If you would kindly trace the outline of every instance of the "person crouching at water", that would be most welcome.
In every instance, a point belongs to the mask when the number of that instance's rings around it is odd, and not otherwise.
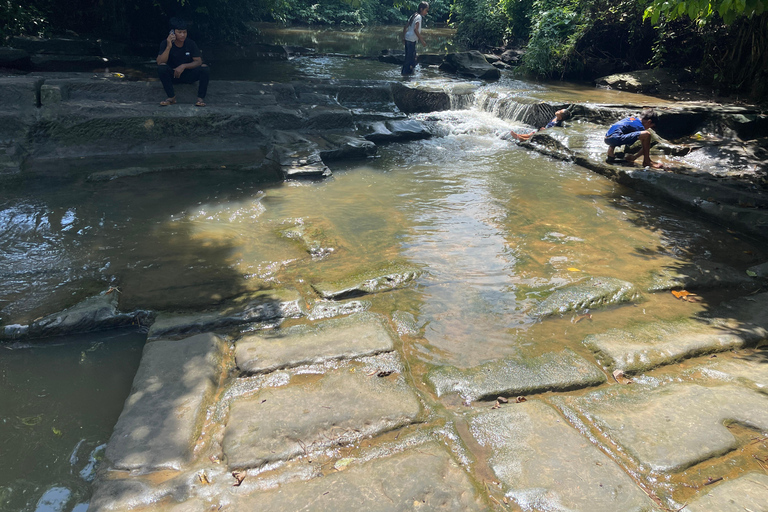
[[[187,37],[187,23],[183,20],[172,18],[171,23],[172,28],[166,39],[161,42],[158,55],[156,61],[158,65],[158,75],[168,98],[160,103],[161,107],[176,104],[175,94],[173,84],[178,83],[190,84],[199,81],[197,101],[195,105],[199,107],[207,106],[204,101],[207,91],[209,79],[209,67],[203,64],[200,50],[194,41]]]
[[[560,109],[555,112],[555,117],[545,126],[531,132],[523,134],[512,131],[510,133],[513,138],[522,141],[528,141],[533,135],[539,131],[555,127],[562,127],[564,121],[570,119],[571,113],[566,109]]]
[[[652,129],[656,124],[658,117],[654,110],[649,108],[644,110],[639,117],[627,117],[612,125],[606,134],[604,141],[609,147],[607,154],[607,159],[608,163],[613,163],[615,159],[614,151],[617,146],[625,145],[625,153],[631,145],[640,140],[642,145],[640,150],[634,154],[626,154],[625,160],[629,162],[634,162],[639,156],[643,156],[642,166],[659,169],[664,168],[663,164],[654,162],[650,159],[649,150],[650,152],[651,134],[648,130]]]
[[[405,61],[402,70],[402,75],[409,75],[414,73],[414,69],[416,65],[416,42],[420,41],[425,48],[426,43],[421,35],[423,17],[426,16],[429,10],[429,4],[426,2],[421,2],[418,6],[417,10],[409,19],[403,31],[403,36],[405,47]]]

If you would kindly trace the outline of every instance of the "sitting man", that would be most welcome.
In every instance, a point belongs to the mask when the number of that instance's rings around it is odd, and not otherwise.
[[[202,107],[206,105],[204,101],[207,91],[209,79],[209,67],[203,64],[200,50],[193,40],[187,38],[187,23],[183,20],[172,18],[171,23],[172,29],[166,39],[161,42],[157,59],[159,77],[168,98],[161,102],[160,106],[168,106],[176,103],[175,94],[173,84],[178,83],[191,84],[199,80],[198,92],[196,106]]]
[[[510,133],[513,138],[522,141],[528,141],[533,135],[539,131],[554,127],[563,127],[563,121],[570,119],[571,113],[566,109],[560,109],[555,112],[555,117],[545,126],[526,134],[522,134],[511,131]]]
[[[609,147],[607,154],[607,159],[608,163],[613,163],[615,159],[614,151],[617,146],[626,145],[625,151],[639,139],[642,145],[641,149],[636,154],[626,154],[625,160],[629,162],[634,162],[642,153],[643,159],[642,165],[658,169],[664,168],[663,164],[651,161],[649,154],[651,139],[651,134],[648,130],[655,126],[658,118],[654,110],[649,108],[644,110],[639,117],[628,117],[612,125],[606,134],[604,141]]]

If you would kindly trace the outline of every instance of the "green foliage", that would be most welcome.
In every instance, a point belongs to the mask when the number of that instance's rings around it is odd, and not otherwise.
[[[562,74],[565,69],[565,65],[574,49],[581,30],[581,14],[578,0],[534,0],[533,7],[532,24],[528,46],[523,61],[526,71],[539,77],[548,77],[558,74]]]
[[[706,23],[710,21],[717,15],[727,24],[733,23],[737,18],[744,17],[750,18],[756,15],[761,15],[765,10],[768,0],[652,0],[645,13],[645,17],[650,19],[655,26],[661,19],[674,20],[685,15],[691,19]]]
[[[454,0],[451,10],[450,20],[458,30],[455,37],[457,43],[470,48],[479,48],[485,46],[495,46],[503,43],[508,33],[509,20],[499,0]]]
[[[10,0],[0,0],[0,36],[4,39],[11,36],[21,35],[26,34],[39,36],[44,34],[48,27],[45,17],[34,5],[22,5],[17,2]]]

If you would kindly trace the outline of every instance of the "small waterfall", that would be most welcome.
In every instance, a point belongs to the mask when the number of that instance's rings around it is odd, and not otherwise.
[[[459,90],[455,89],[448,91],[450,99],[451,110],[463,110],[474,108],[490,113],[497,117],[506,121],[521,122],[536,127],[542,127],[553,118],[556,110],[562,107],[522,96],[515,95],[510,91],[501,91],[497,89],[482,88],[470,90]]]

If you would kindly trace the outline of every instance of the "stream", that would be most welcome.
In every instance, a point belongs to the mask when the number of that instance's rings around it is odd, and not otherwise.
[[[369,310],[391,316],[396,312],[411,314],[416,326],[399,347],[417,383],[435,365],[467,367],[507,355],[535,355],[566,347],[587,356],[581,341],[587,333],[628,326],[639,318],[673,319],[738,295],[734,290],[716,290],[699,305],[678,301],[668,293],[650,295],[640,304],[572,314],[542,322],[532,320],[525,311],[556,288],[579,280],[584,273],[642,283],[653,271],[685,265],[698,257],[723,262],[741,270],[768,259],[767,248],[658,203],[580,167],[532,152],[499,137],[506,131],[525,129],[497,99],[507,96],[578,102],[641,102],[638,96],[573,84],[534,84],[507,77],[477,95],[474,108],[414,116],[428,124],[432,139],[383,146],[375,159],[332,165],[333,177],[322,181],[264,182],[256,176],[227,170],[167,172],[96,183],[78,179],[36,179],[4,185],[0,205],[0,313],[2,324],[26,322],[60,309],[60,305],[118,286],[121,310],[197,311],[216,307],[241,294],[266,288],[295,288],[308,297],[311,281],[340,279],[354,270],[401,260],[425,270],[413,287],[365,298]],[[94,468],[116,422],[138,365],[147,331],[140,327],[0,346],[0,511],[85,511]],[[280,80],[302,77],[400,79],[397,65],[327,56],[214,70],[214,79]],[[317,261],[286,238],[276,243],[274,233],[299,222],[323,231],[335,252]],[[558,141],[603,152],[602,141],[588,140],[576,121],[568,129],[551,131]],[[442,84],[458,82],[432,69],[419,71],[413,80]],[[276,34],[295,44],[318,44],[318,34]],[[361,53],[376,53],[383,43],[367,41]],[[327,42],[327,53],[346,51]]]

